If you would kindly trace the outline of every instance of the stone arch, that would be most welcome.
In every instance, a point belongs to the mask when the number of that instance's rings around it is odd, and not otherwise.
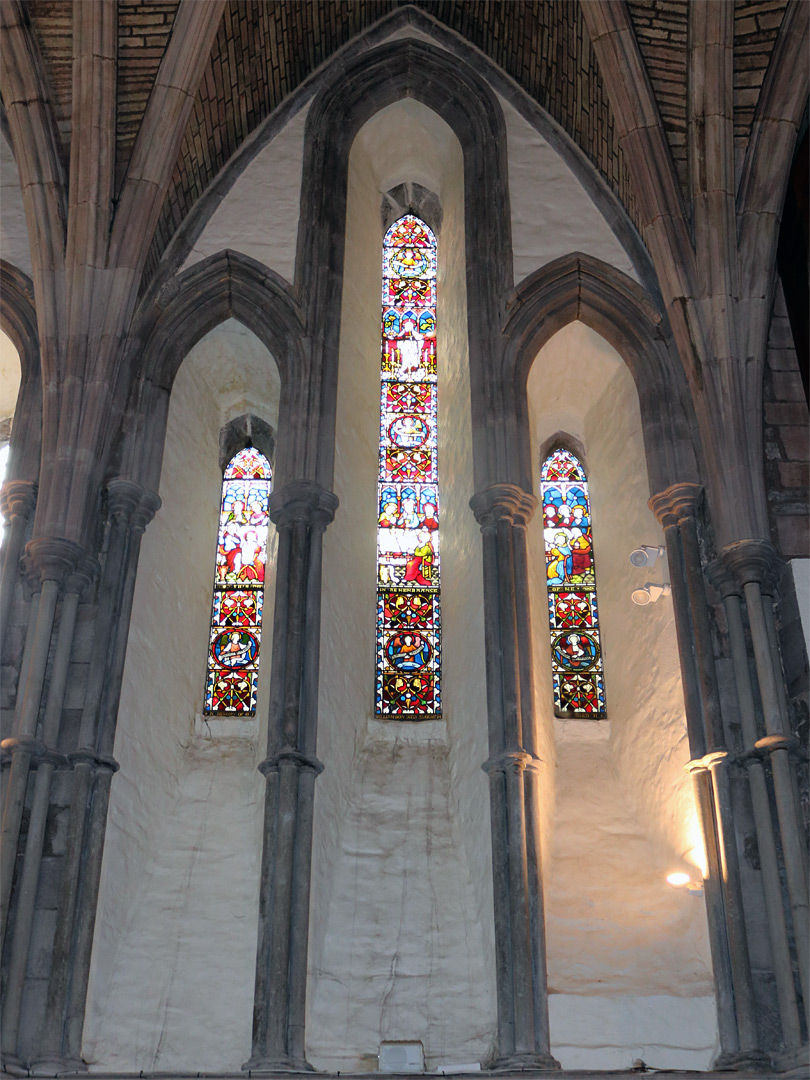
[[[121,435],[120,472],[155,490],[159,479],[169,397],[180,364],[196,343],[222,322],[233,317],[258,337],[275,359],[281,382],[281,424],[285,428],[290,457],[295,461],[293,442],[299,430],[291,404],[305,391],[307,380],[305,356],[302,346],[303,332],[299,311],[286,282],[273,271],[240,252],[226,250],[200,262],[171,281],[162,294],[163,304],[150,309],[132,338],[138,351],[139,378],[133,385]],[[282,468],[288,452],[279,445],[279,457]]]
[[[651,495],[680,480],[696,481],[698,453],[688,391],[672,345],[666,321],[645,290],[616,268],[583,253],[573,253],[546,266],[529,276],[514,292],[503,332],[505,338],[500,379],[504,389],[500,404],[504,411],[493,416],[493,425],[503,433],[499,452],[510,479],[531,491],[532,466],[526,414],[526,380],[535,356],[555,332],[578,318],[610,343],[625,361],[635,381],[640,404]]]
[[[329,486],[332,476],[338,342],[331,331],[340,319],[349,150],[356,133],[373,114],[402,97],[412,97],[428,107],[446,122],[461,143],[464,160],[464,205],[467,257],[468,322],[473,422],[484,417],[486,368],[494,347],[502,302],[512,285],[511,228],[508,187],[501,163],[506,159],[505,119],[492,91],[473,69],[462,63],[449,69],[444,52],[420,41],[409,39],[387,43],[362,56],[355,64],[335,72],[335,80],[323,88],[309,111],[305,141],[301,214],[296,265],[296,292],[307,304],[307,328],[321,355],[313,357],[313,370],[320,370],[324,389],[316,466],[318,481]],[[484,452],[476,440],[476,457]]]
[[[11,437],[11,455],[7,472],[8,480],[21,480],[36,483],[39,475],[41,442],[42,404],[39,342],[33,284],[23,272],[4,260],[0,260],[0,325],[15,346],[20,360],[21,378]]]
[[[446,27],[428,13],[408,3],[387,14],[358,35],[337,54],[328,59],[322,68],[288,96],[284,101],[242,144],[190,212],[167,246],[160,269],[150,284],[148,295],[154,297],[163,285],[184,262],[210,219],[239,177],[252,160],[315,95],[338,84],[348,69],[355,70],[366,66],[370,52],[393,33],[411,28],[436,42],[435,53],[446,61],[451,58],[460,66],[483,73],[487,83],[510,102],[560,155],[579,180],[629,255],[641,279],[652,293],[657,290],[657,281],[650,257],[625,207],[608,183],[575,142],[541,105],[515,84],[496,63],[456,32]],[[452,85],[452,79],[445,74],[444,79]]]

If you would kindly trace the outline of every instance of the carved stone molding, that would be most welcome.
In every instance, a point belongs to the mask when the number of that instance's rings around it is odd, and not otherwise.
[[[39,581],[53,580],[61,584],[74,572],[85,554],[81,546],[72,541],[57,537],[41,537],[30,541],[25,547],[26,575]]]
[[[288,763],[293,765],[300,770],[308,770],[318,775],[323,771],[324,767],[323,763],[313,755],[308,755],[294,748],[287,746],[274,755],[270,756],[260,763],[258,767],[259,771],[265,776],[277,770],[281,764]]]
[[[38,764],[49,763],[58,766],[65,764],[67,760],[66,756],[49,747],[39,739],[24,737],[20,738],[10,737],[0,742],[0,758],[5,764],[16,752],[28,752],[31,756],[30,768],[35,768]]]
[[[704,490],[700,485],[690,482],[682,482],[674,484],[650,498],[648,502],[649,507],[655,515],[662,527],[676,525],[685,518],[695,517]]]
[[[474,495],[470,501],[470,506],[482,530],[495,528],[500,520],[507,520],[510,525],[524,528],[531,519],[538,504],[537,498],[517,485],[506,483],[490,485]]]
[[[730,755],[728,751],[722,750],[716,750],[708,753],[700,758],[693,759],[684,765],[685,772],[691,773],[710,770],[718,765],[730,763]]]
[[[36,504],[37,485],[34,481],[13,480],[4,484],[0,493],[0,510],[10,524],[17,517],[27,521]]]
[[[534,772],[539,772],[544,764],[542,760],[521,748],[505,750],[498,754],[492,756],[483,763],[481,767],[483,771],[489,775],[494,772],[509,772],[520,773],[525,771]]]
[[[279,490],[272,493],[269,500],[270,519],[279,527],[288,527],[298,522],[304,523],[308,527],[324,531],[334,517],[339,501],[335,494],[314,481],[306,480],[295,480],[287,483]]]
[[[88,765],[94,772],[105,771],[112,773],[118,772],[120,766],[116,759],[110,755],[103,754],[90,747],[80,747],[66,755],[67,760],[73,768],[81,764]]]
[[[729,574],[743,587],[750,583],[757,583],[765,595],[772,595],[775,591],[783,569],[783,563],[775,548],[767,541],[758,539],[739,540],[726,546],[720,553],[719,560]]]

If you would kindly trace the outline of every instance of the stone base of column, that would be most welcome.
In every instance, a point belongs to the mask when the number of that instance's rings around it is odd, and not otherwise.
[[[74,1075],[88,1072],[88,1065],[82,1061],[54,1055],[33,1062],[22,1074],[28,1076],[45,1076],[52,1077],[67,1074]]]
[[[498,1072],[523,1071],[544,1072],[553,1072],[561,1070],[561,1065],[551,1054],[538,1053],[516,1053],[497,1057],[487,1071]]]
[[[775,1055],[773,1064],[776,1071],[787,1076],[806,1076],[810,1067],[810,1046],[806,1043],[801,1046]]]
[[[723,1072],[768,1072],[773,1070],[773,1064],[770,1056],[760,1050],[752,1050],[748,1051],[727,1051],[720,1054],[713,1063],[712,1067],[714,1071]]]
[[[255,1076],[260,1076],[283,1072],[315,1072],[315,1068],[303,1058],[295,1058],[287,1056],[281,1056],[277,1058],[252,1058],[241,1066],[243,1072],[249,1072]]]

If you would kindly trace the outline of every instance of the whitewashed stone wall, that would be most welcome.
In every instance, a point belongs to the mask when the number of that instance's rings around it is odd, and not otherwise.
[[[221,479],[218,438],[221,425],[248,410],[277,426],[279,383],[274,362],[257,338],[231,319],[199,342],[180,367],[172,393],[160,489],[163,504],[143,539],[115,749],[121,768],[113,783],[85,1030],[84,1055],[100,1069],[237,1070],[249,1054],[257,925],[264,782],[257,769],[265,736],[254,721],[230,721],[232,727],[243,724],[245,737],[220,736],[216,720],[201,720]],[[258,716],[267,716],[275,579],[267,573]]]
[[[351,154],[334,485],[341,506],[325,537],[319,754],[326,767],[316,787],[308,1015],[309,1060],[318,1068],[372,1070],[381,1039],[421,1039],[431,1068],[487,1057],[496,1027],[488,790],[480,765],[487,756],[480,536],[467,502],[474,492],[466,334],[462,160],[449,127],[410,99],[382,111],[359,134]],[[174,387],[161,486],[164,505],[144,537],[116,751],[122,767],[114,782],[84,1047],[97,1069],[237,1070],[249,1054],[261,841],[263,731],[248,738],[212,738],[194,717],[201,707],[219,481],[216,438],[222,422],[249,409],[276,425],[278,396],[276,371],[260,344],[237,324],[229,323],[203,340],[184,362]],[[660,1066],[704,1067],[710,1059],[714,1026],[702,900],[666,887],[664,873],[699,856],[687,777],[682,705],[669,601],[644,610],[631,606],[630,548],[661,539],[647,504],[646,474],[635,390],[621,359],[596,336],[577,324],[558,334],[538,358],[530,379],[533,449],[561,428],[585,442],[591,473],[610,721],[597,725],[552,719],[540,521],[531,526],[537,693],[542,753],[553,1050],[566,1067],[617,1068],[640,1056]],[[382,724],[373,719],[375,519],[379,392],[380,193],[405,180],[420,182],[441,197],[439,346],[445,721],[422,724]],[[632,273],[628,258],[569,168],[505,101],[516,279],[570,250],[583,250]],[[293,279],[305,111],[300,112],[253,160],[209,222],[185,265],[227,247],[244,252]],[[273,580],[268,583],[259,716],[266,711]]]
[[[535,490],[539,493],[540,448],[562,430],[584,445],[589,476],[609,720],[601,721],[554,720],[546,611],[542,527],[539,513],[530,525],[538,712],[542,726],[555,729],[555,794],[545,867],[552,1050],[566,1068],[626,1068],[639,1057],[659,1067],[708,1068],[715,1043],[714,1003],[703,898],[666,885],[666,874],[684,868],[699,880],[702,856],[690,780],[682,768],[689,758],[671,600],[637,608],[629,599],[632,589],[649,581],[668,581],[666,559],[640,571],[629,564],[630,551],[641,544],[663,544],[658,524],[646,505],[649,496],[637,396],[632,377],[616,352],[584,324],[573,323],[556,334],[541,351],[529,376],[530,418],[535,469]]]

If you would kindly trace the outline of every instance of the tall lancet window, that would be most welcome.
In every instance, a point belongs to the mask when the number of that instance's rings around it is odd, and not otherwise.
[[[544,520],[544,538],[547,575],[554,703],[556,714],[562,717],[600,718],[606,716],[605,693],[599,624],[588,484],[582,465],[571,452],[559,448],[548,456],[541,469],[541,490]]]
[[[376,664],[375,715],[409,721],[441,717],[439,512],[437,454],[436,288],[437,249],[435,236],[424,222],[412,215],[403,216],[387,231],[383,246],[381,397],[378,490]]]
[[[253,447],[248,447],[235,454],[226,467],[222,487],[204,710],[206,714],[255,715],[269,519],[268,503],[271,486],[271,467],[267,458]]]

